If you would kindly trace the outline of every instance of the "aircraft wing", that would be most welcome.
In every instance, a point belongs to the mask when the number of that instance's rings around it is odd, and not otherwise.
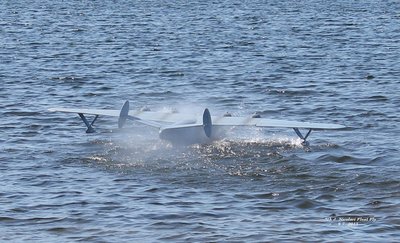
[[[120,110],[104,109],[91,109],[69,108],[65,108],[61,107],[57,108],[50,108],[49,111],[54,112],[77,113],[81,118],[84,122],[88,128],[87,132],[89,133],[95,131],[92,127],[94,120],[91,125],[90,123],[83,114],[99,116],[104,116],[119,117],[119,127],[122,127],[126,119],[133,120],[143,124],[158,128],[160,128],[173,125],[177,126],[187,127],[189,123],[192,124],[196,123],[196,119],[192,119],[188,123],[188,116],[182,113],[170,112],[159,112],[136,110],[138,111],[129,110],[129,103],[126,103],[125,102],[124,108]],[[124,111],[126,113],[120,113]],[[93,119],[96,120],[97,118]]]
[[[259,118],[245,117],[226,117],[212,116],[211,120],[213,126],[249,126],[279,128],[298,128],[302,129],[325,130],[331,130],[342,129],[346,127],[344,126],[335,124],[323,123],[302,122],[276,119]],[[188,118],[188,114],[176,113],[148,112],[142,112],[129,112],[129,115],[140,118],[140,119],[163,123],[172,125],[173,123],[175,127],[180,127],[197,126],[203,124],[202,119],[200,116],[192,120],[192,122],[185,122]]]
[[[159,112],[135,110],[128,110],[128,118],[135,120],[156,122],[161,123],[168,124],[179,123],[188,119],[188,114],[169,112]],[[54,112],[59,112],[72,113],[94,115],[103,116],[120,117],[121,114],[121,110],[103,109],[91,109],[69,108],[64,108],[50,108],[49,111]]]
[[[330,130],[341,129],[345,128],[344,126],[335,124],[321,123],[302,122],[274,119],[259,118],[245,117],[213,117],[213,125],[226,126],[249,126],[264,127],[287,128],[300,128],[318,130]]]
[[[120,110],[115,110],[97,109],[84,109],[66,108],[50,108],[49,111],[54,112],[76,113],[79,114],[79,113],[83,114],[98,115],[103,115],[108,116],[119,117],[120,113]]]

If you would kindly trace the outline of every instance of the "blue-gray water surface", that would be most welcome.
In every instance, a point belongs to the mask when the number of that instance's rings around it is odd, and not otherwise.
[[[0,241],[7,242],[157,242],[162,241],[181,242],[357,241],[398,241],[400,237],[400,144],[399,140],[400,68],[400,2],[396,0],[292,1],[288,0],[222,1],[29,1],[0,1],[0,172]],[[86,134],[84,125],[76,114],[52,113],[47,110],[52,107],[119,109],[125,100],[130,100],[132,109],[146,106],[155,110],[177,109],[198,114],[207,106],[213,115],[229,112],[243,116],[259,111],[263,117],[294,120],[343,124],[348,128],[338,131],[315,131],[310,135],[310,147],[304,147],[291,129],[234,129],[226,139],[208,144],[175,146],[159,140],[157,131],[142,125],[129,123],[123,130],[118,130],[116,118],[100,117],[96,124],[97,133]]]

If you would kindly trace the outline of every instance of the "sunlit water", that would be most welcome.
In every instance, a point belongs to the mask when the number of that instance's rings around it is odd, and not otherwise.
[[[241,242],[292,240],[297,241],[397,241],[400,237],[399,97],[400,57],[400,3],[396,1],[231,1],[214,2],[162,1],[4,1],[0,3],[0,123],[1,129],[0,178],[0,240],[7,242],[69,242],[73,241],[126,242],[140,241]],[[232,131],[226,139],[209,144],[175,146],[158,140],[158,131],[133,123],[119,132],[116,119],[99,117],[96,134],[84,134],[85,128],[77,115],[48,112],[48,108],[57,106],[119,109],[128,98],[135,109],[145,106],[155,110],[175,109],[200,113],[207,106],[213,115],[227,113],[243,116],[259,111],[263,117],[344,124],[348,129],[337,131],[317,131],[310,134],[310,147],[303,147],[293,131],[284,129],[270,130],[242,129]]]

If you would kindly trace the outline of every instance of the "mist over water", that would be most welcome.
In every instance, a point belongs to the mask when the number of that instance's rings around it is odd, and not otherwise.
[[[396,241],[400,236],[399,120],[400,30],[399,1],[314,1],[224,1],[220,2],[154,1],[80,1],[2,2],[0,14],[0,162],[0,240],[7,242],[75,242],[187,241],[191,242],[340,241]],[[291,129],[230,129],[225,139],[204,144],[172,145],[159,139],[157,130],[139,124],[129,123],[121,130],[117,130],[117,118],[100,117],[96,123],[96,134],[86,134],[84,125],[76,114],[50,113],[47,108],[58,107],[120,109],[125,100],[130,100],[131,109],[148,108],[161,111],[177,110],[185,114],[201,115],[206,107],[214,115],[250,116],[256,112],[267,118],[343,124],[348,129],[337,131],[313,131],[309,138],[310,146],[306,148]]]

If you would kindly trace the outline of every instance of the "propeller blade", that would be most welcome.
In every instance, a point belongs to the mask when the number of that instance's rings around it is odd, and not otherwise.
[[[203,125],[204,131],[206,135],[206,136],[210,138],[212,134],[212,121],[210,113],[208,109],[207,108],[204,110],[203,117]]]
[[[118,128],[122,128],[123,127],[125,123],[127,118],[128,118],[129,108],[129,101],[126,101],[121,109],[118,121]]]

